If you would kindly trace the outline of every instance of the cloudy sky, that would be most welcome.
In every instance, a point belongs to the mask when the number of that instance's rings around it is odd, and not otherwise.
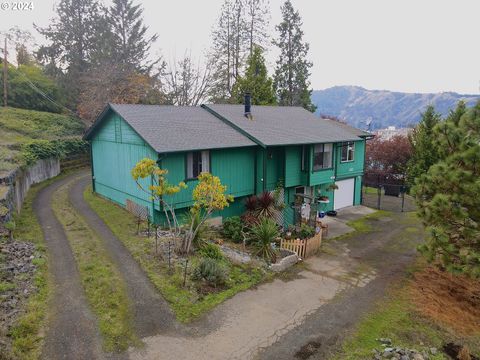
[[[310,59],[313,63],[311,82],[314,89],[321,89],[336,85],[357,85],[372,89],[384,89],[411,92],[429,92],[452,91],[475,94],[480,93],[480,48],[479,44],[480,26],[480,0],[291,0],[300,13],[304,23],[305,40],[310,43]],[[210,44],[210,33],[218,15],[222,0],[143,0],[145,20],[151,31],[160,34],[153,51],[163,54],[166,59],[182,56],[187,49],[195,57],[200,59]],[[0,31],[16,25],[33,31],[32,22],[44,27],[54,14],[54,0],[33,0],[34,11],[17,12],[10,10],[0,10]],[[271,35],[275,37],[274,25],[280,21],[280,10],[281,0],[270,0],[271,16]],[[273,69],[276,55],[273,46],[268,55],[268,60]],[[0,0],[0,3],[11,2],[16,0]],[[35,33],[38,43],[43,40]]]

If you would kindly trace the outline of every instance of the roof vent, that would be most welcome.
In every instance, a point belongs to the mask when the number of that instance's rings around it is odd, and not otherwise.
[[[248,118],[248,119],[252,119],[251,108],[251,94],[249,93],[245,93],[244,102],[244,116]]]

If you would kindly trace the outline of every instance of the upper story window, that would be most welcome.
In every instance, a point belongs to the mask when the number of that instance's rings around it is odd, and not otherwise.
[[[187,154],[187,179],[194,179],[198,177],[202,172],[210,172],[209,161],[209,151],[194,151],[196,152],[191,152]]]
[[[352,141],[348,142],[344,142],[342,143],[341,152],[341,162],[346,162],[353,161],[354,159],[354,155],[355,143]]]
[[[333,148],[331,143],[327,144],[317,144],[314,146],[313,163],[313,170],[318,171],[323,169],[327,169],[332,167],[332,148]]]

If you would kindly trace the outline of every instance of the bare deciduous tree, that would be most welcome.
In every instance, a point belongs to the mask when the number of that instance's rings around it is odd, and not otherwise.
[[[182,106],[194,106],[198,105],[207,98],[211,85],[211,71],[208,63],[204,68],[199,63],[195,63],[190,54],[185,54],[183,58],[179,60],[174,59],[168,67],[164,79],[165,92],[169,103]]]

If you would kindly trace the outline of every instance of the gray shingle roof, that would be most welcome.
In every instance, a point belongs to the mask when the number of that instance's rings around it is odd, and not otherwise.
[[[116,112],[156,151],[160,153],[182,151],[251,146],[257,145],[254,142],[200,107],[151,105],[110,104],[111,108]]]
[[[244,116],[244,105],[229,105],[218,104],[214,105],[204,105],[229,121],[235,126],[241,129],[255,138],[267,146],[278,145],[286,145],[360,140],[359,136],[367,136],[371,134],[342,123],[332,120],[321,119],[308,111],[300,107],[260,106],[252,106],[251,111],[254,120],[250,120]]]

